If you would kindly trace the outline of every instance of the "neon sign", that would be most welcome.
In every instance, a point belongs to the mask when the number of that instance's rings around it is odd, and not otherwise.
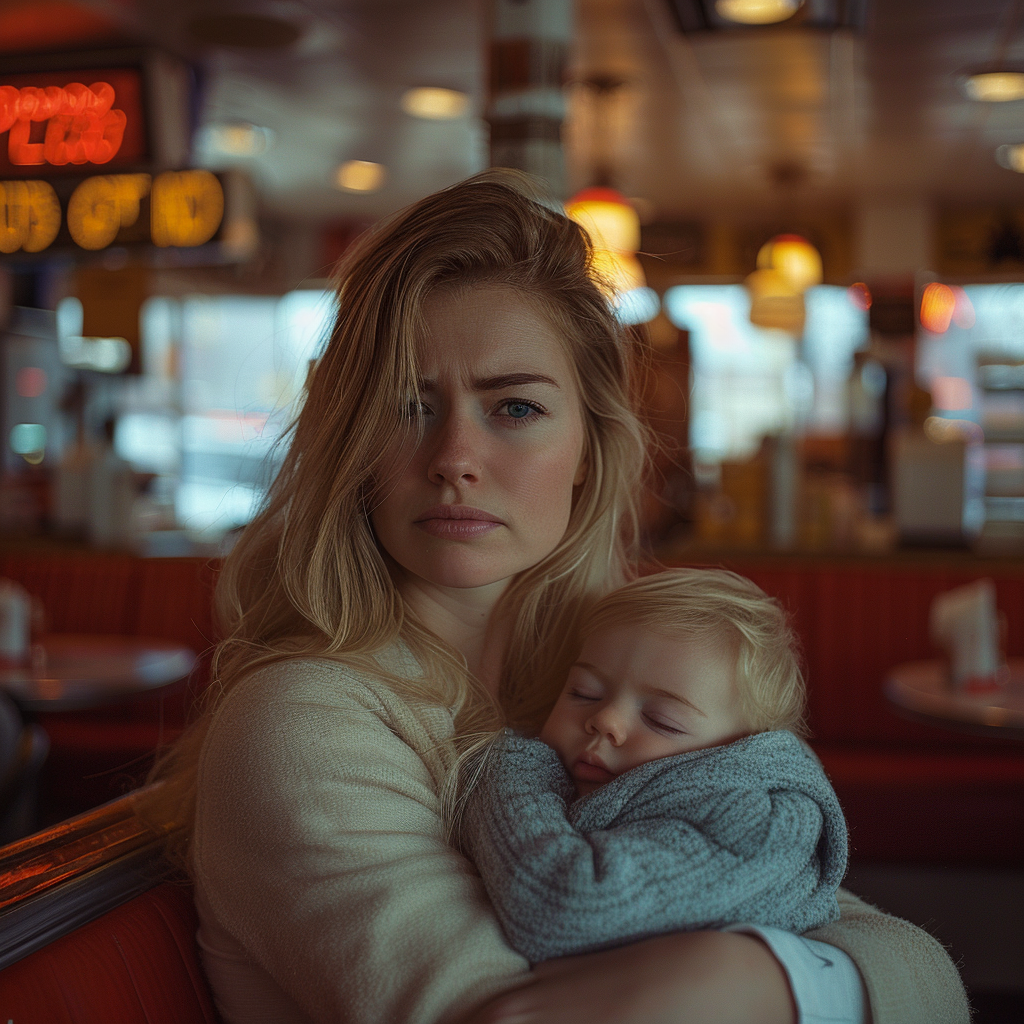
[[[12,253],[20,249],[31,253],[45,250],[56,238],[61,225],[61,208],[54,189],[45,181],[8,181],[0,183],[0,253]]]
[[[96,82],[88,87],[77,82],[62,86],[32,87],[0,86],[0,133],[9,131],[8,158],[13,165],[103,164],[109,162],[121,147],[127,122],[125,111],[113,107],[116,92],[108,82]],[[43,142],[30,141],[33,122],[47,122]]]
[[[220,228],[224,213],[224,192],[218,177],[205,169],[162,173],[152,178],[149,174],[102,175],[86,178],[76,186],[67,203],[66,226],[72,240],[79,248],[96,251],[111,245],[123,228],[131,228],[143,217],[144,207],[148,205],[149,241],[160,247],[196,247],[210,241]],[[62,222],[61,204],[52,186],[46,181],[1,181],[0,186],[0,253],[39,252],[50,246],[60,233]]]

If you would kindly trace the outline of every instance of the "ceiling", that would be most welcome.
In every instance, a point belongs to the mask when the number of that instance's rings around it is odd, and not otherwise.
[[[665,0],[579,0],[571,81],[612,74],[625,82],[600,113],[593,93],[581,84],[568,86],[569,115],[564,134],[572,185],[587,185],[599,163],[608,164],[620,189],[645,201],[650,216],[668,220],[704,216],[711,210],[741,219],[787,203],[810,209],[846,208],[866,198],[921,198],[941,204],[1016,203],[1024,196],[1024,178],[995,164],[994,149],[1002,143],[1024,142],[1024,101],[991,106],[971,102],[957,89],[956,74],[1003,51],[1008,59],[1024,58],[1024,22],[1015,30],[1016,0],[873,0],[863,34],[771,29],[683,35],[676,28]],[[486,130],[481,121],[486,13],[478,0],[283,0],[234,4],[186,0],[0,0],[0,39],[8,50],[97,45],[118,40],[148,42],[174,50],[205,68],[203,123],[248,121],[272,130],[275,143],[258,157],[235,159],[254,175],[267,210],[308,222],[372,219],[486,166]],[[283,17],[302,29],[298,42],[284,50],[245,50],[199,45],[188,32],[192,19],[222,8]],[[421,121],[402,113],[400,95],[414,85],[439,85],[466,91],[474,99],[470,115],[454,121]],[[347,159],[377,160],[390,170],[385,187],[369,196],[344,193],[332,185],[336,167]],[[205,154],[204,160],[222,167],[228,160]]]

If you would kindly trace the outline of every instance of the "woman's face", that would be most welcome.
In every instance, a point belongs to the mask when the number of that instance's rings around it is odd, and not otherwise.
[[[425,334],[416,348],[421,378],[420,405],[409,414],[422,420],[422,439],[397,440],[389,459],[394,474],[379,483],[371,519],[378,541],[407,576],[429,585],[447,588],[477,588],[501,584],[540,561],[553,550],[566,532],[574,489],[584,479],[584,428],[580,398],[562,340],[539,311],[515,291],[499,285],[434,292],[424,304]]]

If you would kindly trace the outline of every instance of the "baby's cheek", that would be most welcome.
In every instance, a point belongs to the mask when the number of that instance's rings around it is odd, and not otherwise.
[[[544,724],[538,738],[556,751],[563,763],[567,765],[568,750],[566,741],[569,733],[566,724],[558,714],[557,705]]]

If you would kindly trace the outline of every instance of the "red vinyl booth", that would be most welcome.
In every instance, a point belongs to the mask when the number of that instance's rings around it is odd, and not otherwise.
[[[167,877],[160,850],[160,839],[134,819],[130,796],[0,849],[0,1019],[30,1024],[216,1024],[218,1018],[199,960],[195,936],[197,922],[190,889],[184,881]]]

